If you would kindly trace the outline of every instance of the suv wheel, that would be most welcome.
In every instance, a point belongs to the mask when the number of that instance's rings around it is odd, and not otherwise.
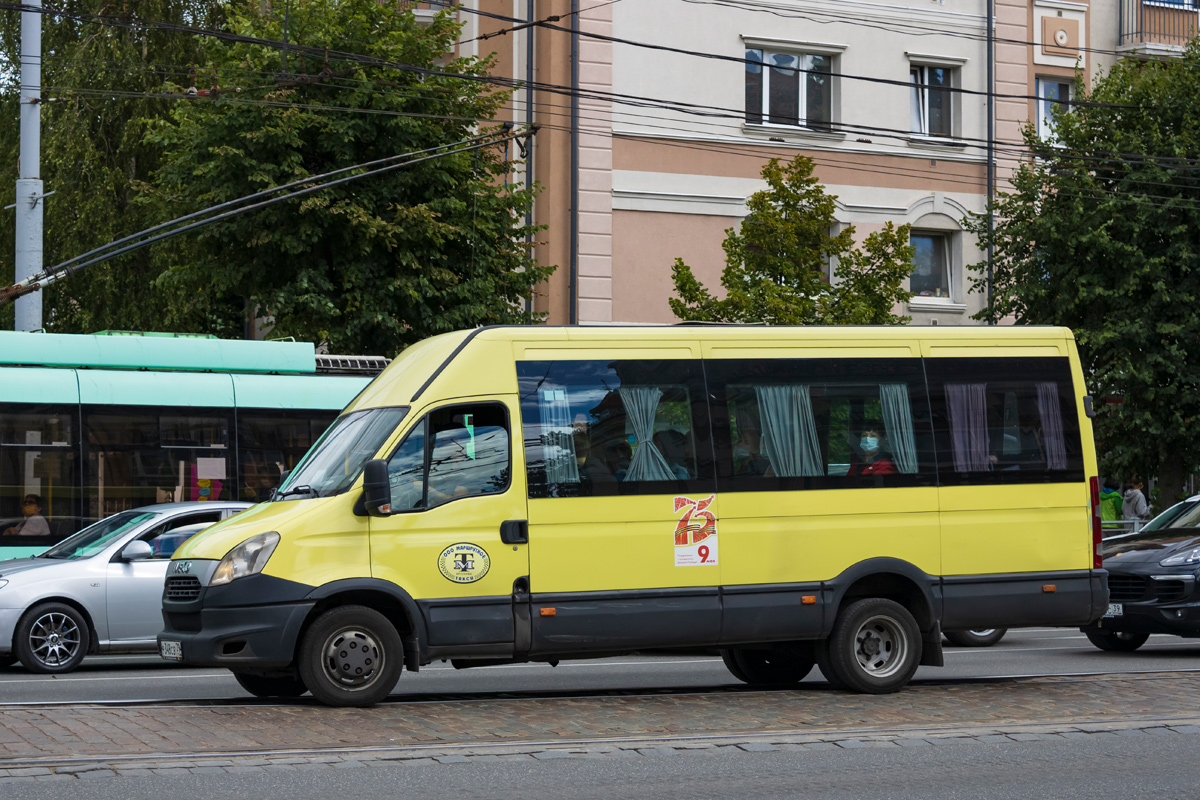
[[[1148,640],[1149,634],[1106,631],[1085,631],[1085,634],[1091,643],[1100,649],[1113,652],[1134,652]]]
[[[986,647],[991,646],[999,642],[1007,632],[1007,628],[992,628],[988,629],[982,629],[958,631],[944,631],[943,635],[951,644],[964,647]]]
[[[24,666],[32,672],[59,674],[69,672],[77,668],[86,654],[89,644],[89,628],[81,613],[72,607],[61,603],[45,603],[32,608],[21,617],[16,629],[16,655]]]
[[[372,705],[385,698],[395,686],[401,673],[403,662],[403,646],[399,635],[388,619],[375,610],[362,606],[345,606],[330,610],[319,617],[305,633],[300,645],[299,664],[301,679],[315,698],[326,705],[364,707]]]

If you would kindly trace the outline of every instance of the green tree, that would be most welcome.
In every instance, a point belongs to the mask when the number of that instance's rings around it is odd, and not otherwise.
[[[109,14],[109,22],[85,21],[68,16],[47,15],[42,18],[43,39],[41,169],[46,191],[56,192],[44,202],[44,265],[51,266],[155,223],[154,209],[138,204],[139,186],[160,163],[160,148],[143,137],[148,121],[165,116],[173,101],[160,95],[164,80],[185,81],[190,65],[202,59],[202,38],[157,28],[132,26],[139,18],[208,28],[222,24],[223,7],[212,0],[144,0],[116,5],[88,0],[67,0],[58,7],[71,14]],[[117,261],[95,265],[45,291],[43,319],[48,329],[63,332],[89,332],[105,328],[220,331],[232,325],[240,335],[240,300],[230,310],[213,303],[213,297],[174,292],[155,281],[178,251],[159,247],[136,252]],[[7,83],[0,97],[0,205],[11,203],[18,165],[20,12],[0,11],[0,73]],[[14,214],[0,211],[0,261],[9,270],[0,280],[12,282]],[[12,309],[0,311],[0,320],[11,330]]]
[[[1095,430],[1104,473],[1117,476],[1158,475],[1159,504],[1166,505],[1181,496],[1184,475],[1200,461],[1200,359],[1196,358],[1200,335],[1200,137],[1200,50],[1193,44],[1180,59],[1160,61],[1123,60],[1088,86],[1077,78],[1075,89],[1077,104],[1055,115],[1055,142],[1042,141],[1031,124],[1023,133],[1033,157],[1014,172],[1012,192],[1000,194],[994,204],[995,224],[990,238],[984,214],[967,219],[968,229],[978,234],[981,248],[993,245],[992,292],[980,317],[995,322],[1066,325],[1074,330],[1091,393],[1099,399]],[[980,262],[973,290],[986,291],[986,262]]]
[[[691,321],[754,322],[783,325],[820,324],[900,324],[911,318],[894,314],[893,308],[912,296],[903,286],[912,270],[913,249],[909,243],[910,226],[887,223],[883,230],[869,234],[859,248],[854,245],[854,226],[848,226],[833,236],[836,196],[828,195],[813,174],[813,161],[800,154],[787,164],[772,158],[761,171],[769,187],[752,195],[747,202],[749,212],[738,231],[727,229],[723,247],[727,258],[721,281],[726,296],[718,299],[698,280],[684,260],[676,258],[672,273],[678,298],[668,299],[672,310],[678,318]],[[824,282],[824,265],[836,262],[833,284]]]
[[[501,146],[437,158],[328,189],[202,229],[194,256],[171,267],[162,282],[185,291],[241,296],[273,320],[273,334],[325,341],[333,352],[394,354],[406,345],[436,333],[482,324],[530,321],[523,302],[554,268],[535,265],[523,219],[534,194],[506,181],[510,165]],[[330,170],[465,140],[496,114],[508,97],[478,79],[488,74],[489,60],[447,58],[461,28],[447,12],[422,25],[411,11],[370,0],[292,0],[288,36],[294,48],[283,76],[279,49],[241,42],[214,47],[202,74],[217,76],[219,94],[176,106],[169,122],[153,122],[149,139],[167,152],[150,196],[182,214]],[[283,36],[280,16],[261,14],[257,2],[237,2],[228,12],[229,29],[242,36],[279,41]]]

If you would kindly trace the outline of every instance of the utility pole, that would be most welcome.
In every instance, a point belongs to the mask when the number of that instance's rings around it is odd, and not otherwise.
[[[37,9],[21,11],[20,118],[19,168],[15,199],[15,277],[17,282],[43,271],[43,183],[40,177],[41,36],[41,0],[25,0]],[[15,303],[15,329],[19,331],[38,330],[42,328],[42,297],[39,291],[18,298]]]

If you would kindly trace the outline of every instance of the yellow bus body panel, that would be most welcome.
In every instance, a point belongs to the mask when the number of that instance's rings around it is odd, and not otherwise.
[[[370,554],[367,518],[354,516],[352,507],[361,489],[361,478],[358,489],[328,498],[303,499],[258,504],[198,534],[179,548],[173,558],[221,559],[232,549],[254,535],[273,531],[280,533],[280,541],[263,570],[265,574],[317,587],[335,580],[370,575]]]

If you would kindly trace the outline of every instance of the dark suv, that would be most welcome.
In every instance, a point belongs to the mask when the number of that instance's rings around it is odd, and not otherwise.
[[[1102,546],[1103,566],[1108,571],[1109,603],[1107,614],[1091,626],[1081,629],[1093,644],[1104,650],[1130,652],[1140,647],[1152,633],[1171,634],[1186,637],[1200,637],[1200,494],[1173,506],[1154,518],[1140,531],[1106,540]]]

